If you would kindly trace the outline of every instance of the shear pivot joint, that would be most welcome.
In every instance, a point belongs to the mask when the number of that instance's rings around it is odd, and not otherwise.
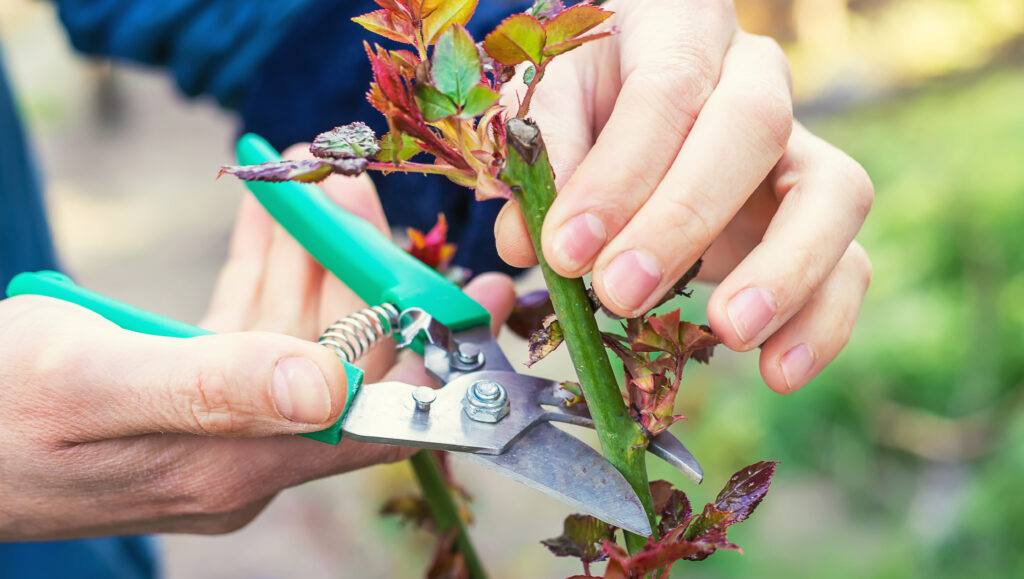
[[[507,393],[504,387],[496,381],[490,380],[478,380],[467,389],[463,402],[464,411],[473,421],[497,423],[509,414],[510,405]]]

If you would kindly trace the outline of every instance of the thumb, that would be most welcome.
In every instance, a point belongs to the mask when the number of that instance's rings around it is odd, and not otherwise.
[[[161,432],[237,437],[252,437],[317,431],[336,421],[346,401],[347,385],[344,367],[333,354],[318,344],[278,334],[254,332],[212,335],[185,339],[162,338],[117,330],[115,340],[103,342],[102,356],[82,358],[66,370],[85,378],[90,387],[89,419],[74,421],[87,429],[79,434],[91,440]]]

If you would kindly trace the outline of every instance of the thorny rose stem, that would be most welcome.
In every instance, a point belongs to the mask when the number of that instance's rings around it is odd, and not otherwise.
[[[577,372],[605,456],[625,477],[641,501],[654,528],[653,507],[647,475],[645,457],[647,439],[626,408],[601,338],[592,307],[582,280],[565,278],[553,271],[544,258],[541,248],[541,232],[544,219],[555,197],[554,176],[539,128],[530,120],[514,118],[507,121],[507,163],[502,178],[513,190],[522,212],[558,319],[563,329],[570,356]],[[625,532],[627,547],[635,553],[645,545],[646,538]]]
[[[456,543],[458,549],[462,554],[471,579],[486,579],[486,574],[449,490],[439,466],[429,451],[423,450],[413,455],[409,460],[431,512],[438,532],[442,534],[452,529],[457,529],[458,535]]]

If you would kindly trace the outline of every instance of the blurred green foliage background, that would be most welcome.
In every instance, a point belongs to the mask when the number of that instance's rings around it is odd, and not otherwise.
[[[730,380],[719,355],[709,368],[693,369],[680,408],[696,417],[682,429],[707,465],[703,500],[709,500],[734,469],[756,459],[782,460],[776,483],[759,513],[731,532],[746,556],[724,553],[698,564],[680,564],[673,576],[845,577],[1024,577],[1024,274],[1024,70],[1019,66],[995,66],[812,119],[810,127],[862,163],[874,180],[877,200],[859,238],[875,264],[873,281],[850,344],[824,373],[801,391],[782,398],[756,386],[756,376],[746,361]],[[694,318],[702,315],[699,306],[691,306]]]

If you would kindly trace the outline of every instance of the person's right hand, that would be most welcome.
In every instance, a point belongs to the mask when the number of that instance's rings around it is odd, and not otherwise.
[[[334,277],[324,272],[250,197],[246,198],[205,327],[221,332],[255,329],[268,331],[229,333],[186,339],[157,337],[125,331],[82,307],[45,297],[26,296],[0,301],[0,541],[41,540],[156,532],[224,533],[247,524],[281,489],[312,479],[410,456],[414,450],[344,441],[337,447],[290,435],[324,429],[337,419],[347,398],[345,371],[331,351],[311,341],[332,321],[364,305]],[[408,352],[397,358],[386,343],[366,358],[367,382],[388,379],[429,385],[420,360]],[[324,188],[336,201],[385,229],[384,217],[369,178],[328,180]],[[507,317],[514,294],[510,279],[501,275],[483,275],[465,290],[489,310],[497,328]]]

